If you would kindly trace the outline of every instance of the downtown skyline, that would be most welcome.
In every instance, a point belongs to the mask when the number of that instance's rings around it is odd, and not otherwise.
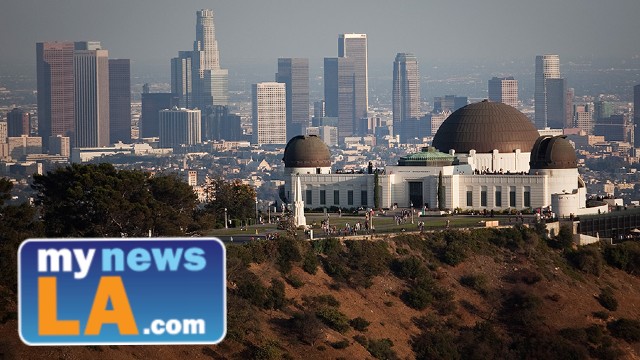
[[[369,61],[371,65],[392,62],[396,52],[412,52],[424,64],[461,60],[466,58],[497,62],[528,58],[545,53],[558,53],[567,61],[613,57],[630,59],[640,56],[640,49],[633,47],[637,27],[632,16],[640,12],[640,3],[629,0],[619,1],[614,5],[599,2],[571,0],[559,3],[548,0],[515,5],[501,0],[480,3],[464,1],[440,4],[438,9],[420,2],[410,1],[398,4],[356,1],[340,4],[336,1],[317,3],[302,3],[286,0],[253,3],[192,1],[185,4],[161,1],[122,2],[70,1],[55,4],[32,0],[27,0],[6,5],[0,17],[0,23],[10,31],[0,32],[0,46],[5,49],[0,56],[0,64],[7,66],[33,63],[33,42],[63,40],[100,40],[115,58],[131,58],[136,67],[159,66],[193,40],[193,11],[202,8],[212,8],[216,15],[216,30],[219,50],[224,53],[220,66],[231,69],[237,64],[263,64],[280,57],[305,57],[310,59],[310,68],[322,63],[322,58],[335,53],[335,36],[340,33],[366,33],[369,38]],[[263,21],[271,15],[281,14],[283,9],[287,10],[289,21]],[[607,23],[606,27],[595,26],[584,18]],[[81,16],[87,13],[100,13],[100,16]],[[31,21],[23,20],[27,15]]]

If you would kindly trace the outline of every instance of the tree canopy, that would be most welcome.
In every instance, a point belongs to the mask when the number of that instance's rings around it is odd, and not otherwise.
[[[213,215],[216,224],[224,226],[225,208],[227,209],[227,216],[229,220],[236,219],[244,220],[255,218],[254,209],[256,198],[256,192],[251,186],[244,184],[238,180],[229,181],[219,178],[211,181],[207,188],[207,191],[209,199],[205,207],[206,211]]]
[[[151,174],[136,170],[117,170],[109,163],[83,165],[75,164],[49,172],[45,175],[35,175],[33,185],[37,193],[37,202],[42,208],[42,215],[45,225],[46,236],[83,237],[134,237],[147,236],[150,230],[154,236],[182,235],[193,223],[193,218],[197,203],[197,197],[189,185],[175,175],[162,175],[151,176]]]

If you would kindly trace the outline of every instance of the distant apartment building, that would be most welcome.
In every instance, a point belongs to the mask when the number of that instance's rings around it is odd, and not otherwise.
[[[258,145],[269,144],[287,144],[286,119],[286,92],[284,83],[270,82],[252,84],[252,107],[253,143]]]
[[[70,138],[65,136],[58,135],[54,136],[51,136],[49,140],[49,149],[48,154],[53,155],[58,155],[66,157],[70,157],[71,153]]]
[[[518,81],[511,77],[504,77],[500,78],[494,77],[488,81],[488,97],[490,101],[496,102],[500,102],[514,107],[518,107]]]
[[[174,148],[174,149],[196,144],[201,142],[201,111],[174,107],[173,109],[163,110],[159,111],[159,129],[160,147],[165,148]]]
[[[159,112],[162,110],[171,109],[175,107],[178,107],[181,101],[178,95],[171,93],[148,93],[143,92],[141,96],[141,115],[139,124],[140,130],[139,137],[144,138],[159,137]]]
[[[18,137],[24,135],[30,135],[30,114],[23,110],[18,108],[14,108],[9,112],[7,114],[7,136],[14,137]]]
[[[24,160],[28,154],[42,154],[42,137],[32,137],[24,135],[17,137],[8,137],[7,140],[8,145],[8,149],[10,156],[13,160]]]
[[[593,115],[592,108],[590,104],[583,104],[581,105],[574,105],[574,127],[578,128],[588,135],[593,134]]]
[[[468,97],[465,97],[453,95],[446,95],[441,97],[434,97],[434,101],[433,110],[434,113],[440,113],[449,111],[453,112],[464,106],[468,105]]]

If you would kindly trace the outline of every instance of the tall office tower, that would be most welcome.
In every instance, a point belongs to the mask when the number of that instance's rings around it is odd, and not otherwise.
[[[109,106],[109,72],[108,51],[101,49],[100,42],[76,42],[74,54],[74,104],[75,128],[74,147],[99,147],[108,146],[110,141]]]
[[[252,84],[252,110],[253,132],[253,143],[260,145],[267,144],[286,144],[288,140],[286,130],[286,85],[282,83],[270,82]]]
[[[196,39],[193,46],[192,58],[193,106],[202,109],[211,105],[221,105],[223,106],[228,104],[228,70],[220,68],[218,49],[213,18],[214,14],[212,10],[208,9],[203,9],[196,12],[197,17],[196,26]]]
[[[495,102],[501,102],[510,106],[514,107],[518,107],[518,81],[511,77],[504,77],[502,78],[494,77],[488,81],[488,97],[490,101]]]
[[[159,113],[161,110],[170,109],[177,107],[181,104],[179,97],[172,93],[142,93],[141,102],[140,134],[139,137],[144,138],[159,137]]]
[[[567,88],[566,92],[565,101],[565,117],[564,128],[570,128],[574,126],[574,116],[573,112],[574,106],[575,88]]]
[[[338,57],[347,57],[353,59],[353,66],[355,75],[354,90],[354,119],[367,118],[368,104],[368,71],[367,38],[367,34],[340,34],[338,40]]]
[[[200,51],[204,52],[200,55],[199,62],[199,68],[205,70],[220,69],[217,41],[215,37],[215,30],[213,17],[214,15],[213,11],[209,9],[203,9],[196,12],[197,19],[196,24],[196,39],[194,43],[194,50]]]
[[[37,70],[38,134],[43,138],[44,146],[47,150],[49,137],[53,135],[60,135],[73,137],[74,127],[74,42],[41,42],[36,44]]]
[[[178,57],[171,59],[171,92],[179,98],[179,107],[189,108],[192,107],[192,94],[193,90],[192,77],[192,51],[180,51]]]
[[[30,135],[30,114],[19,108],[15,108],[7,113],[7,127],[8,137],[18,137],[24,135]]]
[[[321,100],[314,102],[314,112],[313,117],[316,118],[320,118],[325,117],[325,100]]]
[[[354,134],[355,126],[355,118],[354,106],[355,102],[354,93],[355,84],[354,63],[351,58],[337,57],[339,58],[324,58],[324,84],[325,112],[327,117],[333,117],[338,118],[338,133],[340,142],[345,138]]]
[[[196,144],[201,142],[201,111],[174,107],[174,108],[159,111],[159,128],[160,146],[164,148],[179,148],[185,145],[187,146]]]
[[[243,133],[241,125],[241,116],[234,114],[228,114],[222,119],[223,125],[221,123],[220,130],[220,138],[229,141],[235,141],[246,140],[246,137]]]
[[[566,119],[567,91],[566,80],[562,78],[546,79],[546,126],[553,129],[561,129],[565,127]]]
[[[634,87],[634,147],[640,147],[640,84],[635,86]]]
[[[415,131],[410,127],[404,127],[403,123],[410,119],[418,119],[420,116],[420,91],[419,74],[417,58],[413,54],[407,53],[397,53],[393,66],[392,104],[394,133],[400,135],[400,141],[404,143],[406,139],[415,137]]]
[[[126,143],[131,143],[131,91],[130,68],[130,59],[109,59],[109,95],[110,107],[109,111],[110,115],[110,143],[115,143],[119,141]]]
[[[307,58],[278,58],[278,71],[275,77],[275,82],[286,84],[287,135],[290,137],[304,134],[304,130],[309,124],[309,63]]]
[[[574,112],[574,122],[573,126],[583,131],[589,135],[593,133],[593,116],[592,107],[588,104],[581,105],[574,105],[573,114]]]
[[[541,55],[536,56],[535,65],[535,90],[534,94],[535,110],[535,124],[538,129],[543,129],[550,126],[548,123],[548,100],[552,97],[548,95],[547,83],[548,79],[560,79],[559,59],[559,55]]]

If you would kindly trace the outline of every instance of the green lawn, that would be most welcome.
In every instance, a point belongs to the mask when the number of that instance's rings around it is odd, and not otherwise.
[[[372,220],[377,233],[390,233],[399,232],[403,229],[406,231],[418,231],[418,221],[423,221],[425,224],[425,230],[431,230],[444,229],[446,226],[446,220],[450,221],[449,228],[463,228],[483,226],[482,221],[500,220],[501,224],[509,224],[507,218],[495,218],[475,216],[421,217],[414,216],[414,224],[411,224],[410,218],[405,224],[396,225],[393,216],[377,216]],[[205,236],[244,235],[252,235],[257,233],[262,234],[278,231],[275,224],[251,225],[245,231],[239,228],[221,229],[211,229],[204,234]],[[365,219],[364,216],[354,216],[348,215],[338,216],[338,214],[331,213],[329,217],[329,222],[331,226],[336,226],[338,229],[345,228],[347,222],[352,226],[359,221],[364,223]],[[312,225],[315,232],[319,235],[322,230],[320,228],[321,221],[325,219],[324,214],[320,213],[307,213],[306,218],[307,224]]]

